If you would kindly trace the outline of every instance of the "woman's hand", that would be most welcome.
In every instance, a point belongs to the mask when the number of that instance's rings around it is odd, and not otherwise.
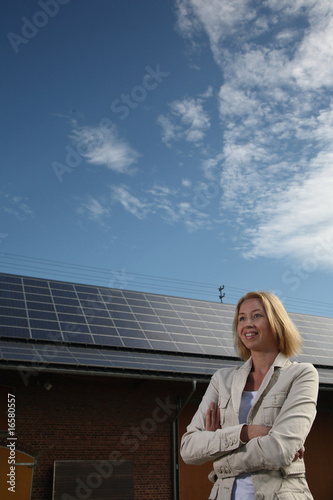
[[[213,402],[212,402],[209,409],[208,409],[206,413],[205,426],[205,430],[211,431],[215,432],[217,429],[221,428],[220,423],[220,414],[218,405]]]
[[[304,447],[302,447],[295,455],[294,459],[293,460],[294,463],[297,459],[303,459],[305,451]]]

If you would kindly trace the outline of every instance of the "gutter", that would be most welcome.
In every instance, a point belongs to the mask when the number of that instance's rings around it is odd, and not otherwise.
[[[173,471],[173,500],[179,500],[180,498],[179,470],[179,416],[186,406],[190,400],[196,390],[197,383],[197,379],[192,379],[192,389],[190,393],[183,404],[181,405],[172,422],[172,435]]]
[[[6,370],[26,373],[30,377],[36,376],[40,373],[47,374],[70,375],[80,375],[98,377],[128,378],[132,379],[157,380],[183,382],[194,382],[193,377],[194,375],[196,377],[196,381],[206,382],[210,380],[212,374],[208,373],[203,375],[193,374],[192,377],[187,374],[182,376],[181,372],[176,373],[172,372],[168,373],[164,371],[153,371],[150,373],[146,370],[135,369],[126,371],[120,369],[119,371],[108,368],[101,370],[74,368],[70,369],[51,367],[24,365],[9,365],[0,363],[0,370]]]

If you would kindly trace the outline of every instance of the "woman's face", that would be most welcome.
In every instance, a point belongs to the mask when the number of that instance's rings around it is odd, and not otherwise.
[[[272,331],[261,299],[255,298],[245,300],[241,305],[239,311],[237,327],[237,331],[240,338],[243,343],[250,351],[271,352],[278,352],[279,350],[276,338]]]

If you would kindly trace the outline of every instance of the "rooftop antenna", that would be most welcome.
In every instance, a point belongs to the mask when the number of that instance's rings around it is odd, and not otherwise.
[[[223,288],[224,290],[224,286],[225,285],[219,287],[220,296],[219,294],[219,297],[222,304],[223,302],[223,298],[225,297],[225,293],[222,293]]]

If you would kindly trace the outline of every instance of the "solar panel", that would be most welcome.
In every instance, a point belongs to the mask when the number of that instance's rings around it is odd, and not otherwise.
[[[2,274],[1,277],[1,283],[7,284],[6,283],[14,284],[17,283],[17,284],[21,284],[22,280],[22,278],[18,276]]]
[[[9,338],[13,338],[26,339],[31,337],[30,332],[28,328],[24,328],[1,326],[0,329],[0,336],[4,338],[9,337]]]
[[[119,336],[118,331],[115,327],[103,326],[98,325],[94,324],[89,326],[91,333],[95,335],[104,335]]]
[[[202,363],[205,357],[232,358],[237,359],[233,346],[232,332],[232,323],[235,306],[183,298],[156,295],[149,293],[121,290],[12,275],[0,274],[0,337],[4,339],[2,352],[8,354],[9,345],[15,346],[15,351],[28,360],[29,353],[36,352],[28,348],[30,342],[39,344],[34,346],[40,350],[39,342],[49,347],[53,343],[57,348],[83,346],[89,356],[97,355],[99,366],[106,355],[115,356],[119,360],[125,359],[119,349],[141,350],[151,351],[150,364],[161,351],[167,356],[184,354],[188,363],[190,355],[199,356]],[[323,366],[333,367],[333,342],[331,334],[333,326],[333,318],[326,318],[296,314],[290,314],[304,339],[304,352],[299,359]],[[71,359],[75,365],[75,357],[66,355],[66,359]],[[79,365],[86,356],[82,355],[77,361]],[[177,365],[175,359],[171,364],[174,369]]]
[[[10,308],[18,308],[16,309],[22,308],[24,309],[25,308],[25,304],[24,300],[17,300],[12,298],[2,297],[0,299],[0,303],[1,307]]]
[[[236,364],[228,360],[223,361],[214,359],[194,359],[190,356],[178,356],[166,354],[145,353],[139,352],[103,351],[99,349],[95,350],[89,350],[74,346],[53,346],[53,349],[45,350],[45,346],[24,344],[17,344],[14,342],[9,342],[0,344],[0,359],[11,361],[28,361],[32,359],[42,362],[52,363],[54,366],[59,365],[68,365],[72,367],[79,365],[89,368],[97,367],[120,368],[126,368],[130,370],[143,370],[147,372],[153,372],[162,371],[172,373],[190,373],[194,374],[199,373],[209,376],[215,371],[222,366],[233,366]]]
[[[118,334],[113,336],[109,335],[94,335],[94,339],[96,343],[97,344],[101,346],[124,347],[124,344]]]

